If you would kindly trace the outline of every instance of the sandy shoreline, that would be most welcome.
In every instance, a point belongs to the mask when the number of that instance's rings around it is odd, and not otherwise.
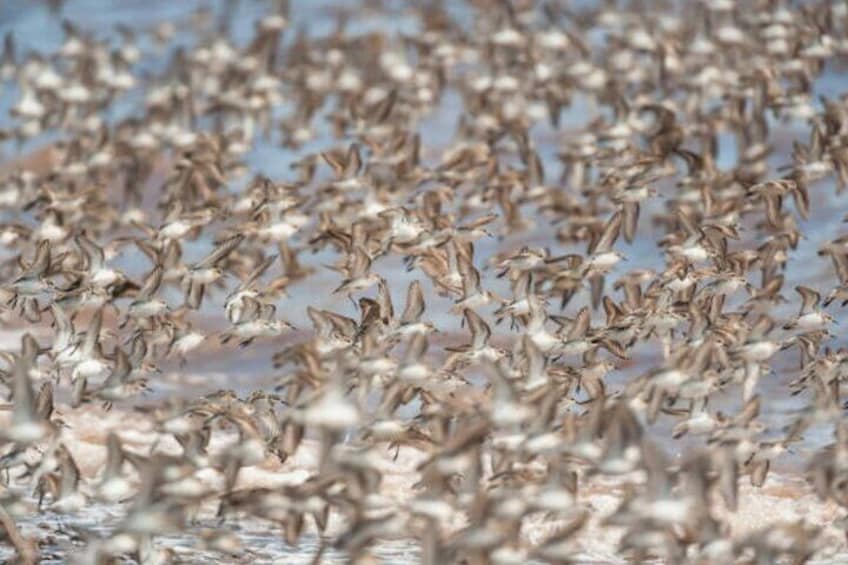
[[[763,528],[802,523],[820,529],[814,561],[836,563],[848,558],[845,532],[838,524],[844,513],[832,502],[821,502],[800,474],[771,473],[761,488],[752,487],[745,478],[740,479],[738,511],[730,512],[717,497],[712,506],[715,518],[728,525],[732,539],[740,539]],[[66,406],[57,406],[57,411],[67,427],[62,431],[62,440],[78,463],[83,479],[82,491],[92,493],[106,462],[106,437],[111,432],[117,433],[126,450],[148,456],[155,445],[156,452],[179,455],[182,451],[172,436],[156,434],[147,418],[118,408],[107,411],[94,406],[85,406],[76,410]],[[617,478],[583,476],[572,507],[566,513],[588,512],[589,520],[571,542],[576,563],[625,563],[627,558],[617,550],[624,529],[606,525],[605,520],[614,515],[629,489],[644,484],[644,474],[637,473]],[[306,438],[295,454],[284,463],[271,456],[259,464],[242,468],[234,490],[271,489],[302,484],[317,472],[319,440]],[[383,476],[380,489],[382,512],[394,512],[403,516],[408,515],[407,506],[416,493],[415,484],[421,479],[417,468],[428,454],[409,447],[401,447],[397,459],[387,445],[376,450],[383,455],[376,465]],[[252,560],[260,563],[290,558],[295,562],[308,562],[311,554],[308,538],[318,534],[311,523],[307,523],[305,542],[295,552],[282,541],[280,526],[264,520],[242,517],[228,517],[226,528],[240,537],[251,538]],[[40,540],[46,557],[53,550],[62,551],[62,527],[71,517],[48,512],[43,515],[23,513],[16,516],[24,533]],[[217,504],[214,495],[194,517],[195,522],[182,535],[157,538],[157,544],[184,552],[190,562],[202,562],[209,554],[195,552],[197,541],[190,535],[220,525],[215,515]],[[93,524],[102,535],[118,524],[127,510],[126,505],[94,503],[76,517],[80,527]],[[537,545],[566,523],[537,513],[525,518],[521,536],[528,544]],[[208,451],[211,461],[239,441],[232,430],[221,429],[213,432]],[[376,545],[375,553],[400,551],[400,555],[411,552],[408,562],[415,562],[416,544],[402,538]],[[195,476],[213,492],[221,492],[224,477],[214,469],[204,469]],[[344,531],[344,519],[333,512],[325,535],[332,537]],[[449,537],[463,527],[466,520],[458,513],[452,523],[444,525],[443,534]],[[23,492],[25,483],[13,480],[11,490]],[[491,476],[483,476],[481,485],[493,485]],[[28,496],[29,505],[34,505],[37,500]],[[336,562],[330,550],[328,562]]]

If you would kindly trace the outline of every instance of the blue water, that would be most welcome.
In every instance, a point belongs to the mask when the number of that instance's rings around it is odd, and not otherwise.
[[[192,13],[204,6],[219,12],[225,1],[157,0],[71,0],[64,4],[61,15],[101,40],[116,41],[115,23],[127,23],[137,30],[149,29],[162,20],[176,21],[178,30],[186,29]],[[823,243],[843,233],[842,215],[848,195],[836,195],[834,183],[830,180],[811,185],[812,217],[800,222],[805,237],[791,257],[784,293],[788,296],[799,283],[827,292],[834,279],[830,264],[815,255]],[[13,30],[21,56],[31,52],[48,53],[60,47],[63,37],[60,18],[50,14],[42,2],[8,1],[0,3],[0,36]],[[324,251],[315,255],[303,254],[301,260],[319,268],[308,284],[291,287],[291,298],[280,300],[279,309],[289,321],[302,328],[310,326],[305,307],[307,303],[357,318],[358,314],[346,297],[329,294],[339,280],[337,274],[320,266],[334,261],[335,255]],[[281,180],[294,178],[291,165],[303,156],[337,145],[339,141],[331,138],[329,124],[321,117],[313,121],[315,139],[294,150],[280,147],[280,132],[273,132],[269,140],[257,140],[245,158],[250,174],[260,173]],[[261,344],[242,351],[192,360],[192,370],[218,374],[212,388],[229,386],[246,390],[257,383],[251,375],[259,376],[263,385],[271,373],[269,358],[274,346]],[[531,133],[546,169],[548,183],[559,179],[558,151],[570,132],[590,121],[599,112],[585,97],[578,95],[562,113],[562,131],[553,130],[545,120],[534,126]],[[664,207],[663,199],[673,195],[676,187],[663,184],[660,197],[643,207],[638,236],[631,245],[619,244],[630,259],[608,277],[608,290],[615,277],[634,267],[662,270],[665,260],[656,244],[657,230],[650,225],[650,215]],[[419,127],[424,147],[444,148],[453,141],[461,109],[461,98],[457,91],[449,89],[422,120]],[[788,369],[763,378],[760,387],[765,398],[763,420],[778,432],[788,416],[805,404],[805,399],[786,395],[786,384],[793,376]],[[481,240],[476,247],[477,266],[482,268],[496,251],[528,244],[552,246],[556,254],[585,251],[581,248],[563,246],[552,238],[553,231],[542,218],[535,218],[538,227],[526,233],[511,235],[504,240]],[[292,41],[296,29],[305,28],[312,37],[324,37],[336,28],[329,8],[341,2],[293,0],[290,11],[292,18],[284,37]],[[389,2],[392,17],[367,16],[353,20],[347,29],[354,34],[376,31],[392,34],[418,34],[418,21],[409,15],[407,2]],[[774,150],[768,161],[774,168],[790,161],[792,140],[808,141],[804,123],[769,121]],[[239,2],[228,24],[235,44],[244,45],[252,36],[256,20],[273,4],[269,1]],[[197,39],[181,30],[166,52],[153,52],[146,35],[139,35],[139,44],[145,55],[134,71],[156,75],[163,70],[170,53],[177,47],[191,47]],[[374,267],[390,281],[396,312],[403,308],[407,284],[421,274],[406,272],[397,256],[380,260]],[[464,332],[457,317],[447,314],[451,301],[431,293],[427,282],[428,317],[446,332]],[[848,88],[848,73],[830,67],[816,82],[812,103],[819,109],[819,95],[835,98]],[[142,86],[125,93],[108,116],[111,122],[142,114]],[[655,362],[656,343],[638,347],[633,356],[645,362],[611,373],[610,383],[618,384],[646,369],[645,363]],[[2,155],[9,160],[55,141],[61,133],[47,132],[17,146],[9,141],[2,148]],[[740,149],[735,135],[721,135],[716,165],[724,171],[736,166]],[[18,86],[8,82],[0,84],[0,127],[9,127],[8,109],[18,100]],[[149,267],[148,260],[129,255],[115,263],[133,277],[140,277]],[[831,440],[831,429],[810,429],[800,455]],[[210,250],[211,240],[205,239],[184,246],[184,259],[194,261]],[[452,14],[474,27],[474,13],[452,2],[445,2]],[[732,413],[740,404],[735,391],[717,396],[716,403]],[[508,282],[487,277],[486,287],[504,297],[510,294]],[[587,299],[587,291],[581,291],[564,313],[571,316]],[[660,437],[668,437],[671,420],[661,420],[654,431]],[[220,294],[207,303],[204,315],[221,306]],[[795,365],[794,353],[776,363],[774,367]],[[680,453],[690,439],[671,443],[670,450]],[[294,110],[289,102],[276,109],[276,117]],[[844,331],[839,333],[832,346],[848,345]],[[600,33],[589,38],[591,43],[601,44],[607,39]],[[774,310],[777,315],[790,315],[793,305]],[[247,179],[234,180],[231,190],[238,190]],[[169,301],[179,302],[177,291],[169,291]],[[510,333],[505,324],[494,330],[500,334]],[[165,385],[157,393],[168,394],[173,390]],[[602,313],[596,313],[595,323],[602,322]],[[222,329],[220,319],[213,329]],[[752,230],[745,237],[750,243]]]

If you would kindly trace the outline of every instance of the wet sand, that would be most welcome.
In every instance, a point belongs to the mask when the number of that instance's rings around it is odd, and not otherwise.
[[[722,519],[726,518],[735,538],[766,527],[801,520],[822,528],[822,548],[813,562],[837,563],[848,558],[848,549],[843,531],[833,522],[841,517],[841,510],[832,502],[822,503],[798,474],[771,473],[763,487],[755,488],[741,480],[738,510],[730,513],[719,499],[714,505]],[[67,427],[63,432],[63,440],[73,454],[87,485],[96,485],[105,463],[105,443],[108,432],[115,431],[128,451],[146,455],[156,443],[156,450],[177,455],[182,451],[173,439],[158,440],[147,419],[117,407],[108,411],[89,406],[74,410],[67,406],[58,406],[58,410]],[[644,477],[637,473],[617,479],[582,477],[573,512],[588,511],[591,519],[574,541],[576,563],[626,563],[616,550],[623,529],[602,524],[605,519],[615,514],[628,487],[643,483]],[[23,533],[41,539],[44,562],[62,562],[79,549],[72,541],[74,530],[104,534],[123,517],[125,509],[118,504],[109,505],[94,502],[74,516],[60,515],[46,511],[40,515],[24,514],[17,517]],[[253,518],[228,518],[226,524],[252,551],[242,562],[270,563],[279,562],[308,563],[318,548],[317,533],[311,523],[307,524],[306,535],[296,549],[286,545],[280,526]],[[317,470],[318,450],[317,440],[307,438],[294,457],[283,463],[270,459],[257,466],[245,467],[239,474],[236,489],[272,488],[301,483]],[[416,468],[426,457],[426,453],[407,447],[400,448],[398,456],[386,446],[379,466],[384,476],[380,489],[386,507],[402,513],[405,504],[415,492],[415,484],[420,478]],[[222,525],[216,516],[217,504],[209,503],[200,507],[185,535],[157,538],[159,546],[173,548],[187,563],[204,563],[221,555],[197,550],[193,534]],[[414,563],[419,549],[411,541],[400,538],[379,543],[374,554],[388,563]],[[529,517],[521,534],[528,542],[537,543],[555,532],[564,523],[547,519],[540,513]],[[238,440],[236,434],[227,430],[216,430],[210,443],[209,455],[212,460]],[[205,469],[198,478],[214,492],[223,489],[223,475]],[[341,518],[333,513],[325,535],[332,536],[342,531]],[[324,555],[328,563],[345,562],[343,553],[331,549]],[[455,532],[465,524],[458,515],[454,523],[443,525],[446,533]],[[0,549],[0,559],[8,558],[10,554]]]

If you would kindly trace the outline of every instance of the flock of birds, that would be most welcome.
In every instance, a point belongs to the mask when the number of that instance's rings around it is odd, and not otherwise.
[[[461,8],[434,0],[391,9],[376,1],[328,12],[338,25],[318,38],[283,3],[269,8],[244,46],[227,29],[239,3],[144,30],[121,26],[108,38],[64,21],[65,39],[54,53],[20,52],[14,33],[7,35],[0,61],[0,79],[17,94],[1,138],[7,151],[52,135],[35,166],[7,156],[0,187],[3,323],[23,336],[0,355],[5,403],[0,431],[0,526],[19,563],[71,557],[83,563],[192,561],[192,553],[156,542],[180,532],[228,562],[264,559],[231,528],[242,519],[256,519],[293,547],[312,537],[316,564],[334,550],[356,563],[373,562],[384,539],[409,539],[422,563],[580,562],[581,537],[590,521],[619,532],[617,554],[626,560],[678,563],[802,563],[833,542],[807,520],[774,522],[741,534],[730,527],[742,482],[762,486],[774,461],[797,446],[812,427],[826,427],[834,441],[812,453],[804,468],[812,493],[848,511],[848,421],[840,388],[848,363],[833,316],[848,302],[848,231],[810,253],[793,256],[814,221],[826,222],[848,181],[848,101],[814,91],[825,69],[843,70],[848,48],[848,4],[705,1],[658,6],[616,0],[570,11],[565,1],[471,0]],[[254,347],[272,354],[274,383],[257,390],[159,393],[167,373],[178,373],[221,347],[235,360]],[[96,422],[122,412],[127,425],[104,431],[106,460],[86,477],[72,440],[80,421]],[[257,487],[244,479],[256,467],[283,470],[309,445],[315,446],[314,465],[298,480]],[[277,147],[266,155],[297,155],[282,179],[259,175],[247,157],[260,141]],[[584,486],[600,479],[627,485],[615,511],[598,519]],[[409,488],[399,496],[386,495],[384,465],[404,452],[417,458]],[[71,516],[96,503],[119,507],[116,523],[104,532],[75,527]],[[415,33],[356,32],[356,24],[377,16],[413,18]],[[767,424],[762,414],[774,398],[792,398],[798,408]],[[66,515],[51,534],[33,534],[31,515]],[[648,269],[627,248],[643,240],[662,268]],[[458,125],[427,122],[447,103],[458,107]],[[138,419],[147,423],[152,441],[140,446],[128,433]],[[529,522],[553,523],[545,536],[528,539]],[[718,159],[733,137],[739,154]],[[806,284],[783,284],[803,269]],[[290,323],[303,310],[312,326]],[[430,141],[447,127],[446,143]],[[249,387],[250,373],[232,379]]]

